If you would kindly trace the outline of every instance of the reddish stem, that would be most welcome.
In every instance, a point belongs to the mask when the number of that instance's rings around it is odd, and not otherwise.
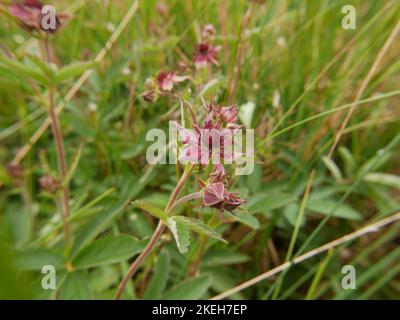
[[[165,228],[165,226],[162,220],[160,220],[155,231],[146,247],[131,265],[127,273],[121,282],[117,290],[115,297],[116,300],[119,300],[124,290],[127,283],[134,275],[142,263],[153,250],[161,236]],[[193,165],[184,172],[174,190],[170,198],[166,207],[165,211],[167,215],[172,211],[175,202],[185,183],[190,176],[190,175],[194,167]]]

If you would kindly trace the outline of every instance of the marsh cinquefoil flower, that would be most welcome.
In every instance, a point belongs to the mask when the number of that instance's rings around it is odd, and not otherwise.
[[[165,91],[171,91],[173,88],[175,83],[178,83],[184,81],[189,78],[186,76],[178,76],[174,71],[170,72],[161,71],[157,76],[157,83],[160,90]]]
[[[54,32],[58,30],[61,26],[61,20],[68,18],[68,15],[61,13],[56,15],[56,29],[44,29],[42,25],[42,21],[45,15],[42,13],[42,9],[44,6],[40,1],[36,0],[25,0],[22,4],[15,1],[10,5],[8,7],[10,14],[17,19],[21,26],[25,29],[29,31],[40,30],[47,32]]]
[[[221,214],[223,210],[226,210],[232,212],[243,204],[245,204],[247,200],[241,199],[237,194],[228,191],[224,182],[227,176],[220,172],[215,172],[210,175],[210,183],[205,186],[203,196],[203,205],[211,207],[216,209]]]
[[[201,126],[194,124],[194,130],[185,129],[175,122],[179,135],[183,145],[179,155],[179,160],[183,162],[188,162],[194,164],[200,164],[204,166],[209,164],[211,160],[215,169],[224,173],[223,164],[224,161],[230,163],[242,155],[234,150],[234,136],[238,128],[222,128],[220,124],[214,122],[207,117]]]
[[[217,58],[218,52],[219,52],[221,48],[220,46],[214,47],[210,44],[206,43],[201,43],[197,45],[196,45],[195,49],[194,58],[194,62],[196,69],[203,67],[207,65],[212,64],[219,65]]]

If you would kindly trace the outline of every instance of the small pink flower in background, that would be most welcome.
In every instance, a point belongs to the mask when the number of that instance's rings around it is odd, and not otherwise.
[[[202,30],[201,34],[203,41],[206,40],[212,40],[216,33],[216,29],[215,29],[214,25],[210,24],[206,24]]]
[[[42,9],[44,5],[38,0],[25,0],[22,4],[15,2],[7,7],[11,15],[16,18],[23,28],[29,31],[40,30],[47,32],[55,32],[60,28],[61,24],[61,20],[68,18],[68,15],[62,13],[56,15],[56,29],[44,29],[42,26],[42,20],[44,16],[42,13]]]
[[[169,72],[161,71],[157,76],[157,83],[160,90],[165,91],[171,91],[173,88],[175,83],[178,83],[184,81],[189,78],[186,76],[179,76],[174,72]]]
[[[219,52],[221,48],[220,46],[214,47],[210,44],[206,43],[201,43],[197,45],[196,45],[195,49],[194,58],[194,62],[196,69],[206,66],[206,65],[211,64],[219,65],[217,58],[218,52]]]

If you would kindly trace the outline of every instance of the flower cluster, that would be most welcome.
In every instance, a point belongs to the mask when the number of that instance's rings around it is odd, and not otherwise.
[[[179,155],[179,160],[183,162],[188,162],[194,164],[208,165],[212,161],[215,171],[225,173],[222,163],[225,161],[231,163],[238,158],[241,154],[235,151],[233,142],[235,134],[240,127],[237,123],[237,110],[236,106],[231,106],[227,107],[217,106],[213,102],[206,108],[207,115],[201,125],[195,124],[193,130],[186,129],[175,122],[179,135],[183,145]]]
[[[235,105],[226,107],[218,106],[213,102],[206,109],[207,115],[201,125],[194,124],[194,130],[187,129],[175,123],[183,146],[180,151],[179,156],[179,161],[205,166],[212,163],[213,167],[213,172],[208,176],[207,183],[202,184],[203,190],[203,205],[217,209],[220,213],[224,210],[233,211],[246,202],[236,194],[228,191],[227,186],[227,175],[223,163],[226,162],[232,162],[242,155],[241,153],[236,151],[234,147],[234,135],[240,127],[237,123],[237,109]]]
[[[203,206],[214,208],[220,213],[224,210],[233,211],[246,202],[236,194],[228,191],[228,176],[223,165],[231,163],[243,155],[240,151],[235,149],[235,135],[241,127],[238,123],[238,111],[235,105],[226,106],[218,105],[213,100],[210,104],[203,103],[204,111],[206,115],[201,123],[196,120],[196,112],[189,106],[192,117],[192,128],[188,129],[174,122],[177,129],[182,146],[179,151],[178,160],[183,163],[189,163],[203,168],[208,167],[210,172],[201,186],[201,191],[203,198]],[[204,72],[199,72],[201,68],[219,66],[218,55],[221,47],[212,45],[216,32],[214,26],[206,25],[201,31],[201,42],[195,45],[191,70],[186,63],[178,63],[180,74],[189,70],[194,72],[190,75],[179,75],[177,71],[161,71],[155,78],[146,80],[146,89],[142,96],[147,102],[153,102],[160,96],[167,96],[183,99],[177,94],[175,86],[186,80],[194,80],[195,85],[204,80]]]
[[[179,83],[189,79],[191,79],[191,77],[187,75],[183,76],[178,74],[177,71],[164,71],[159,72],[155,78],[147,80],[145,85],[146,89],[142,94],[143,99],[148,102],[153,102],[157,100],[158,96],[169,95],[174,92],[174,86]],[[213,46],[211,43],[215,34],[215,30],[214,26],[209,24],[204,27],[201,34],[201,43],[195,45],[192,64],[194,66],[194,70],[197,71],[202,68],[213,65],[219,66],[218,58],[218,54],[221,48],[220,46]],[[178,64],[178,70],[185,71],[190,67],[186,62],[180,61]]]
[[[247,200],[242,199],[235,193],[229,192],[225,182],[226,178],[225,174],[218,173],[218,174],[213,175],[209,184],[205,186],[203,196],[203,205],[208,206],[214,208],[221,214],[223,209],[232,212],[243,204],[245,204]]]

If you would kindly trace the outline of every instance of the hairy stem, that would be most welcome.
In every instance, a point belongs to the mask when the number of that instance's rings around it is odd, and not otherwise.
[[[153,250],[161,236],[165,228],[164,223],[160,220],[155,231],[146,247],[131,265],[127,273],[121,282],[116,292],[115,299],[119,300],[124,290],[127,283],[134,275],[142,263]],[[174,204],[182,189],[185,183],[188,179],[194,167],[192,164],[183,174],[178,182],[178,183],[172,193],[165,210],[167,216],[172,210],[175,207]]]

